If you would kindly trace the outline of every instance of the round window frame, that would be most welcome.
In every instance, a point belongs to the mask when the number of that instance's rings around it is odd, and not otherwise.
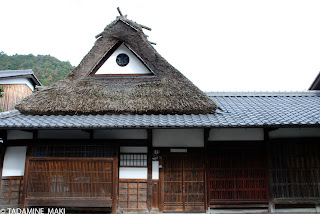
[[[130,60],[129,56],[128,55],[124,53],[120,53],[116,58],[116,62],[118,66],[123,67],[127,66],[129,64]],[[126,59],[127,57],[127,62],[123,62],[125,57]]]

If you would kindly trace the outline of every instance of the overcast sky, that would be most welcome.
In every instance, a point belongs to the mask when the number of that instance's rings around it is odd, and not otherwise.
[[[154,1],[148,0],[139,1],[109,0],[0,0],[0,50],[10,55],[17,54],[51,55],[63,61],[70,61],[72,65],[77,66],[94,44],[96,35],[103,31],[104,27],[112,21],[119,15],[116,9],[119,6],[123,14],[127,14],[129,19],[152,28],[152,31],[145,31],[151,41],[157,43],[155,47],[160,54],[201,89],[205,91],[288,91],[307,90],[320,70],[320,0],[206,0],[187,1],[169,0]]]

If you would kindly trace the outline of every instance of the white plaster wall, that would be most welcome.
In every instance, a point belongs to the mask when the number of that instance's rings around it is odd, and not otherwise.
[[[203,129],[154,129],[152,133],[153,133],[153,146],[156,147],[203,147],[204,145],[204,136]]]
[[[8,79],[4,79],[0,80],[0,85],[3,84],[25,84],[33,91],[34,91],[34,87],[31,81],[27,78],[10,78]]]
[[[2,172],[2,176],[22,176],[24,175],[25,163],[26,155],[26,151],[27,147],[25,146],[18,146],[16,147],[7,147],[4,158],[3,168]]]
[[[152,179],[159,179],[159,161],[152,161]]]
[[[278,138],[293,138],[312,137],[320,137],[320,128],[279,128],[279,129],[269,132],[269,138],[273,138],[271,139]]]
[[[120,167],[119,170],[119,178],[122,179],[147,179],[147,168],[145,167]]]
[[[127,146],[123,147],[120,147],[120,153],[146,153],[148,152],[148,148],[146,147],[132,147]]]
[[[120,129],[116,130],[95,130],[94,133],[94,138],[97,139],[147,139],[147,131],[144,129]]]
[[[33,137],[33,133],[19,130],[8,130],[7,135],[7,139],[9,140],[24,139],[32,139]]]
[[[215,129],[211,129],[209,135],[209,141],[257,141],[264,140],[264,132],[262,128],[217,128]]]
[[[38,134],[38,138],[43,139],[88,139],[90,138],[90,134],[87,132],[79,130],[39,130]]]
[[[119,46],[119,47],[107,60],[100,68],[96,73],[97,74],[149,74],[151,73],[147,67],[123,44]],[[116,58],[120,53],[124,53],[127,54],[129,58],[129,62],[128,65],[124,66],[119,66],[116,62]]]

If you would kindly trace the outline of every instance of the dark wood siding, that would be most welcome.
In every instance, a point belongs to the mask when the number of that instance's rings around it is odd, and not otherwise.
[[[209,200],[209,204],[221,204],[244,203],[264,203],[268,202],[267,179],[267,163],[266,152],[261,142],[258,142],[254,144],[246,144],[242,142],[234,144],[223,143],[218,145],[211,146],[208,155],[208,162]]]
[[[271,167],[270,171],[272,178],[272,184],[273,198],[276,200],[281,199],[296,200],[300,201],[301,203],[306,200],[316,200],[320,201],[320,143],[316,141],[312,142],[305,142],[302,140],[298,143],[296,139],[289,142],[273,142],[271,148]]]

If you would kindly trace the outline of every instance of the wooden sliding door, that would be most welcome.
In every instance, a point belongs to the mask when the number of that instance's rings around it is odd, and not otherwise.
[[[205,193],[204,180],[205,182],[204,173],[204,162],[202,156],[189,156],[185,154],[174,154],[165,156],[162,175],[162,210],[166,212],[167,211],[190,212],[203,212],[205,209]]]

